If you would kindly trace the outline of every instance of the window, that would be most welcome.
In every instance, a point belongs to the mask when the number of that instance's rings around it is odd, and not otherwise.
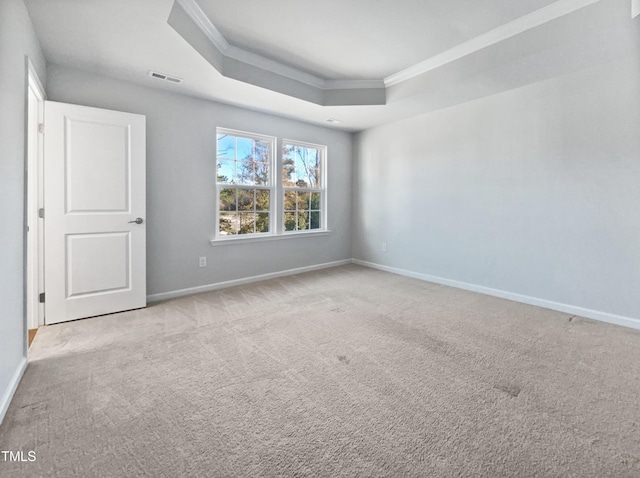
[[[275,138],[255,134],[223,129],[217,129],[217,176],[218,224],[216,237],[221,238],[229,236],[269,234],[273,231],[273,221],[272,201],[274,197],[273,162],[273,152],[275,148]]]
[[[326,147],[283,139],[281,164],[274,155],[276,138],[228,129],[217,128],[216,181],[216,197],[217,205],[215,242],[245,238],[272,236],[295,233],[326,231]],[[281,165],[281,176],[278,182],[276,165]]]
[[[293,141],[285,140],[283,145],[282,174],[284,225],[284,232],[307,231],[326,229],[325,204],[326,199],[325,180],[325,165],[326,147]]]

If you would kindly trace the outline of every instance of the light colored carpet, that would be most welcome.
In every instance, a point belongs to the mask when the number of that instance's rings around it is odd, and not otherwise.
[[[354,266],[347,266],[172,300],[141,310],[47,327],[38,332],[31,350],[31,361],[0,431],[0,450],[36,450],[36,463],[0,463],[1,477],[309,477],[640,477],[640,332],[547,310]]]

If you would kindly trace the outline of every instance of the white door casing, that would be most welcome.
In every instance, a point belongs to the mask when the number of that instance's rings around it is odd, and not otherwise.
[[[45,191],[45,323],[50,324],[137,308],[146,307],[146,222],[139,224],[131,221],[145,218],[146,206],[146,171],[145,116],[47,101],[45,105],[44,141],[45,145],[44,165]]]
[[[26,272],[27,284],[26,310],[27,314],[27,329],[34,329],[44,324],[44,304],[39,303],[39,292],[44,290],[43,255],[43,241],[44,235],[43,226],[38,216],[38,209],[42,207],[43,201],[43,180],[42,176],[43,164],[43,137],[38,131],[38,124],[43,121],[45,93],[31,61],[27,59],[28,79],[27,140],[27,185],[26,189],[27,199],[26,205],[27,229],[27,268]]]

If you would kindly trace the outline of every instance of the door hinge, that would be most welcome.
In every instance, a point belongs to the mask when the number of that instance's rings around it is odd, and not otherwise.
[[[44,134],[44,125],[43,123],[39,123],[38,126],[38,132]]]
[[[38,217],[44,219],[44,208],[40,208],[38,211]]]
[[[44,292],[39,294],[39,302],[41,303],[45,303],[45,294]]]

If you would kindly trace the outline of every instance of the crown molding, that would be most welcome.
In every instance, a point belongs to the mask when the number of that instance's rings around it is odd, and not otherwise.
[[[383,80],[328,80],[272,59],[241,48],[228,42],[200,7],[195,0],[175,0],[174,6],[178,6],[204,36],[224,61],[212,61],[209,55],[205,55],[210,63],[224,76],[260,86],[322,105],[339,105],[386,104],[385,86]],[[182,28],[172,21],[173,9],[168,23],[181,34],[186,41],[191,41],[178,31]],[[342,90],[361,90],[351,96],[343,95]]]
[[[272,59],[246,50],[229,43],[204,12],[195,0],[175,0],[219,51],[221,55],[238,61],[288,78],[324,90],[339,89],[384,88],[383,80],[327,80]]]
[[[383,79],[359,80],[333,80],[320,77],[270,58],[248,51],[228,42],[200,7],[195,0],[175,0],[175,4],[179,5],[226,62],[228,66],[227,71],[220,65],[211,63],[222,75],[313,102],[322,105],[341,105],[386,104],[386,89],[424,74],[545,24],[603,0],[559,0],[547,6],[523,16]],[[632,0],[633,15],[640,13],[640,0]],[[292,84],[297,93],[289,93]],[[346,94],[346,90],[352,90],[351,97]],[[285,85],[276,85],[277,81],[285,82]]]
[[[222,34],[215,26],[196,2],[195,0],[175,0],[184,10],[187,14],[205,34],[213,44],[217,47],[220,52],[224,54],[229,47],[229,44]]]
[[[390,76],[383,79],[386,87],[393,86],[443,66],[488,47],[496,44],[576,11],[585,7],[599,2],[601,0],[561,0],[496,28],[448,50]]]

